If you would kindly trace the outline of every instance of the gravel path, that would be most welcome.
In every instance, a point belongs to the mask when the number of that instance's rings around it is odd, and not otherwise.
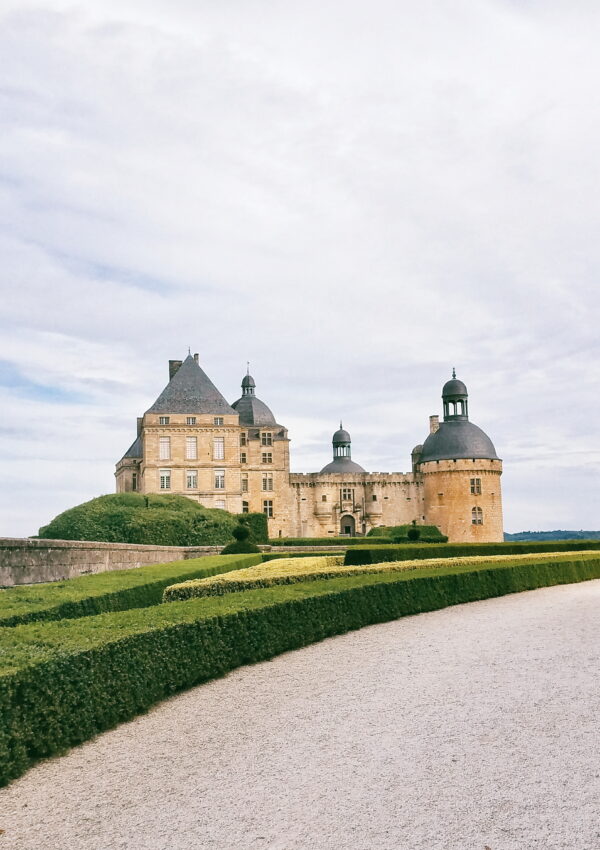
[[[598,730],[600,714],[600,581],[545,589],[447,609],[364,629],[238,671],[164,702],[148,714],[60,757],[39,765],[0,794],[0,850],[197,850],[266,850],[534,850],[598,850],[600,846],[600,759]]]

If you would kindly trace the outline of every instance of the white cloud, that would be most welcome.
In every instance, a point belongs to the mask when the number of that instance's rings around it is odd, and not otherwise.
[[[491,435],[505,462],[507,530],[558,524],[597,527],[595,419],[597,410],[599,220],[597,139],[600,120],[596,34],[600,10],[592,3],[535,2],[375,3],[172,2],[115,0],[77,4],[60,0],[4,2],[0,10],[0,159],[3,360],[28,383],[29,390],[7,389],[5,453],[13,475],[0,534],[32,533],[62,507],[112,486],[112,464],[133,439],[135,419],[163,389],[167,359],[197,349],[209,375],[229,399],[236,398],[246,359],[251,359],[260,394],[290,429],[295,468],[315,469],[329,458],[329,438],[341,414],[353,434],[356,459],[368,468],[408,469],[410,449],[427,433],[427,415],[440,410],[439,391],[453,364],[470,387],[472,418]],[[28,456],[44,463],[44,499],[32,500]],[[36,393],[35,384],[56,389],[55,401]],[[74,476],[71,457],[85,465]],[[550,493],[553,473],[561,499]]]

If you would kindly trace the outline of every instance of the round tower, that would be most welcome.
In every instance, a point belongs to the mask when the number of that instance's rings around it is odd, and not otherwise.
[[[468,420],[468,393],[465,384],[456,378],[456,373],[453,369],[452,378],[444,386],[442,392],[443,422],[435,425],[422,446],[418,460],[418,471],[423,477],[425,523],[438,526],[451,542],[503,542],[503,528],[501,486],[502,463],[490,438],[477,426]]]

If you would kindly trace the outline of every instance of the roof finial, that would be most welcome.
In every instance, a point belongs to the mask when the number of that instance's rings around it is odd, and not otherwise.
[[[250,373],[249,367],[250,365],[249,361],[247,361],[247,375],[251,374]]]
[[[455,379],[456,379],[456,372],[455,367],[453,367],[452,374],[452,378]]]
[[[192,347],[188,346],[188,356],[192,355],[191,354],[191,348]]]

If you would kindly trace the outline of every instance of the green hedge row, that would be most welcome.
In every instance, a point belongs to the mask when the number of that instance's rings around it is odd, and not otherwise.
[[[303,558],[323,556],[329,556],[337,554],[343,555],[343,551],[340,549],[337,551],[332,551],[333,547],[319,551],[297,552],[290,553],[288,552],[275,552],[263,553],[263,562],[264,562],[276,559],[299,558]]]
[[[161,602],[164,589],[173,583],[196,578],[201,578],[261,563],[260,555],[240,555],[212,556],[153,565],[127,570],[118,570],[75,578],[60,582],[21,586],[0,590],[0,626],[14,626],[35,621],[57,620],[84,617],[110,611],[119,611],[156,605]]]
[[[341,547],[361,545],[365,545],[365,537],[333,537],[315,538],[275,538],[268,541],[271,546],[334,546]],[[382,544],[389,543],[389,538],[384,537],[380,538],[370,538],[369,543]]]
[[[367,533],[366,538],[374,538],[393,538],[395,542],[409,542],[408,531],[413,527],[411,523],[402,525],[389,527],[381,526],[373,528]],[[420,536],[418,539],[422,542],[445,542],[449,539],[442,534],[437,526],[429,525],[420,525],[415,527],[420,531]]]
[[[143,712],[158,701],[178,691],[220,675],[240,665],[267,659],[277,654],[365,625],[391,620],[401,616],[533,588],[600,577],[600,558],[558,563],[537,562],[519,566],[473,570],[459,568],[403,574],[365,575],[278,587],[73,620],[26,625],[0,631],[0,785],[6,784],[40,759],[59,753]]]
[[[348,565],[358,565],[391,561],[433,558],[445,558],[482,555],[502,555],[553,552],[570,552],[600,549],[600,540],[592,541],[528,542],[486,543],[430,544],[397,545],[393,544],[383,545],[374,545],[370,544],[347,550],[344,563]]]

